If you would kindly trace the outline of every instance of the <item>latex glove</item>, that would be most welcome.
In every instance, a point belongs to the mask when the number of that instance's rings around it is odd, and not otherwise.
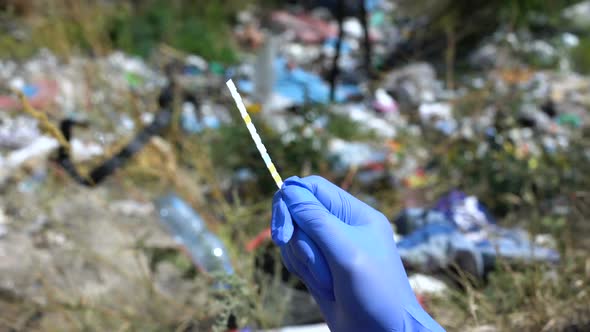
[[[367,205],[328,181],[318,176],[303,178],[293,177],[286,180],[283,187],[274,195],[271,228],[272,239],[280,247],[283,261],[290,272],[302,279],[319,306],[330,329],[335,332],[366,331],[444,331],[420,306],[409,284],[407,276],[396,248],[391,225],[383,214]]]

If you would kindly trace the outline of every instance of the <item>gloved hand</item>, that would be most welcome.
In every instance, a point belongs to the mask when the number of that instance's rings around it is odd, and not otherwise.
[[[274,195],[271,228],[272,239],[280,248],[283,261],[290,272],[302,279],[319,306],[330,329],[335,332],[420,331],[444,331],[420,306],[410,286],[394,241],[392,228],[385,216],[328,181],[318,176],[302,178],[293,177],[286,180],[283,187]]]

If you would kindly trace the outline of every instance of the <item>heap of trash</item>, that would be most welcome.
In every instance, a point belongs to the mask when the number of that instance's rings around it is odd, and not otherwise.
[[[565,160],[565,155],[574,154],[587,164],[590,160],[590,148],[579,149],[579,141],[590,128],[590,77],[576,72],[569,54],[579,45],[581,36],[575,30],[555,33],[555,38],[541,39],[529,32],[514,32],[499,28],[466,57],[469,70],[452,81],[443,80],[439,63],[418,58],[387,68],[388,56],[404,43],[403,26],[394,19],[400,10],[390,1],[365,1],[367,17],[362,19],[358,5],[348,8],[340,30],[330,1],[311,1],[311,8],[291,7],[271,12],[264,21],[251,9],[238,14],[234,35],[244,50],[239,64],[223,65],[164,46],[147,60],[116,51],[104,57],[74,56],[65,62],[46,50],[22,62],[0,59],[0,134],[0,191],[13,186],[23,195],[35,193],[54,172],[64,181],[78,182],[64,160],[80,165],[106,165],[114,170],[126,167],[133,155],[155,146],[157,151],[175,151],[178,160],[170,167],[183,167],[187,172],[209,168],[184,160],[190,149],[180,143],[200,139],[211,144],[211,150],[221,150],[231,145],[218,142],[226,131],[241,125],[223,83],[231,77],[236,83],[254,120],[271,133],[270,153],[307,142],[309,149],[322,155],[322,160],[304,162],[285,155],[276,162],[278,168],[296,165],[302,173],[321,170],[377,208],[384,208],[377,191],[393,192],[404,198],[392,221],[399,251],[418,294],[443,293],[448,286],[437,278],[440,272],[459,269],[482,281],[501,262],[522,266],[533,264],[559,265],[561,257],[550,235],[528,233],[525,224],[504,226],[495,206],[486,206],[479,187],[445,183],[446,194],[423,194],[463,169],[442,173],[448,157],[475,163],[488,160],[492,168],[497,156],[510,156],[525,172],[538,170],[548,160]],[[257,171],[265,166],[238,147],[212,167],[218,178],[198,188],[201,205],[197,210],[184,194],[157,191],[149,195],[150,203],[109,203],[116,215],[138,215],[160,220],[159,239],[167,238],[165,247],[179,248],[197,270],[209,274],[239,274],[239,258],[230,256],[245,249],[251,257],[268,254],[270,237],[264,226],[254,231],[260,236],[250,239],[246,248],[228,250],[227,233],[216,234],[219,228],[209,227],[200,213],[215,214],[206,208],[225,198],[249,192],[247,184],[266,181],[266,173]],[[20,90],[32,107],[44,113],[61,131],[66,120],[80,124],[73,137],[64,130],[71,149],[66,160],[61,140],[43,129],[45,124],[25,113],[15,92]],[[0,204],[0,250],[10,237],[37,233],[9,222],[13,217]],[[300,306],[314,313],[292,313],[284,324],[310,323],[319,318],[314,306]],[[582,27],[589,21],[581,13],[590,7],[581,5],[569,8],[564,14]],[[176,89],[178,117],[164,115],[171,103],[164,102],[170,87]],[[164,132],[170,127],[180,128],[180,140],[168,142]],[[475,147],[458,155],[448,152],[457,145]],[[0,263],[0,274],[4,276],[14,267]],[[304,291],[297,289],[304,304],[310,302]],[[100,183],[86,184],[94,190],[103,190]],[[233,133],[233,141],[249,140]],[[245,161],[239,168],[230,164]],[[229,287],[221,281],[215,287]],[[120,142],[131,142],[125,149]],[[559,214],[557,205],[551,211]]]

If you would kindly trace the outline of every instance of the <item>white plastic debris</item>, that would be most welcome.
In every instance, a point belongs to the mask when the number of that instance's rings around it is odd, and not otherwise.
[[[323,324],[319,324],[300,326],[296,326],[284,327],[277,329],[270,330],[264,331],[267,332],[330,332],[330,330],[326,324],[322,323]]]
[[[189,65],[197,67],[198,69],[202,71],[206,71],[208,67],[208,62],[201,57],[196,55],[188,55],[185,60],[185,62]]]
[[[21,77],[14,77],[8,82],[8,86],[12,89],[17,90],[22,90],[26,84],[23,78]]]
[[[363,34],[363,29],[362,24],[361,24],[359,19],[357,18],[350,17],[350,18],[345,19],[343,23],[343,29],[346,35],[350,36],[354,38],[362,38],[364,33]]]
[[[534,242],[536,245],[543,246],[551,248],[557,248],[557,244],[556,240],[552,235],[548,234],[539,234],[534,237]]]
[[[125,71],[140,74],[151,75],[152,71],[140,58],[136,57],[132,57],[128,56],[122,52],[114,52],[107,58],[110,63],[119,67]]]
[[[287,58],[288,59],[292,60],[296,63],[309,63],[318,58],[323,50],[323,49],[316,45],[305,45],[297,43],[289,43],[281,47],[281,52],[284,53]]]
[[[434,118],[449,120],[452,118],[452,109],[450,104],[446,103],[427,103],[420,105],[419,111],[421,119],[424,121],[429,121]]]
[[[0,79],[5,79],[11,77],[13,77],[17,68],[17,65],[13,62],[9,60],[5,61],[0,61]]]
[[[498,327],[491,325],[482,325],[470,329],[465,331],[472,332],[497,332],[499,331]]]
[[[413,63],[391,72],[385,79],[384,87],[387,91],[395,93],[396,98],[399,103],[408,103],[416,106],[423,103],[427,103],[435,101],[437,96],[442,89],[442,83],[436,79],[436,72],[433,66],[427,63]]]
[[[396,136],[396,129],[386,120],[381,117],[377,116],[374,112],[370,112],[363,104],[348,104],[333,110],[339,114],[347,116],[352,120],[358,123],[359,127],[369,130],[382,137],[387,138],[392,138]]]
[[[584,1],[573,5],[569,7],[564,10],[563,15],[568,21],[571,24],[576,28],[581,29],[586,29],[590,28],[590,1]]]
[[[574,48],[578,46],[580,42],[580,41],[579,37],[571,33],[570,33],[567,32],[562,35],[562,40],[565,45],[570,48]]]
[[[90,142],[84,142],[74,138],[71,142],[72,152],[73,157],[72,159],[77,162],[90,160],[96,157],[104,155],[104,150],[102,146],[96,143]]]
[[[385,154],[378,150],[369,144],[361,142],[352,142],[339,139],[332,139],[328,144],[328,150],[330,155],[338,158],[339,164],[345,168],[354,167],[359,167],[376,162],[383,162],[385,159]]]
[[[19,116],[14,118],[8,117],[4,117],[0,119],[0,147],[13,149],[17,148],[21,148],[31,143],[36,138],[40,136],[40,133],[37,126],[37,121],[29,117]]]
[[[15,169],[19,167],[27,161],[34,158],[45,158],[50,153],[54,150],[58,148],[59,144],[56,140],[47,136],[40,136],[27,146],[23,148],[8,154],[3,161],[2,168],[6,168],[10,170]]]
[[[448,289],[446,284],[440,280],[431,276],[426,275],[422,274],[414,274],[408,277],[409,282],[414,292],[418,294],[438,294],[442,293]]]
[[[17,150],[11,152],[4,156],[0,155],[0,183],[26,163],[35,160],[47,159],[49,155],[59,147],[59,143],[56,139],[46,136],[39,136],[28,145]],[[71,142],[73,161],[86,161],[98,156],[102,155],[104,151],[101,145],[94,143],[86,143],[76,139]]]
[[[522,50],[526,52],[538,62],[544,65],[551,65],[557,58],[557,51],[555,47],[546,41],[542,40],[536,40],[522,45]]]
[[[288,98],[276,93],[272,93],[264,102],[263,106],[263,110],[267,111],[271,113],[281,112],[288,108],[296,106],[295,102],[289,98]],[[271,121],[270,123],[275,123]],[[280,130],[277,132],[281,132]]]
[[[483,213],[479,207],[479,202],[476,196],[468,196],[463,203],[456,207],[454,214],[454,219],[461,230],[466,231],[475,227],[483,227],[488,224],[487,216]]]
[[[0,238],[4,237],[7,233],[7,226],[6,228],[7,221],[7,217],[6,217],[2,208],[0,208]]]
[[[136,216],[137,217],[144,217],[148,216],[153,213],[155,209],[153,204],[149,202],[145,203],[132,200],[123,200],[112,202],[109,206],[109,208],[112,212],[117,213],[130,217]]]
[[[375,91],[375,97],[374,108],[382,113],[393,113],[398,111],[398,106],[396,102],[384,89],[380,88]]]

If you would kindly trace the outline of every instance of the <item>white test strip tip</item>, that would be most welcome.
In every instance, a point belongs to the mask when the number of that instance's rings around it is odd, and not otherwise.
[[[278,188],[281,189],[283,182],[281,177],[278,172],[261,140],[261,139],[248,113],[240,95],[235,85],[231,79],[230,79],[225,83],[229,89],[231,94],[251,136],[266,166],[270,173]]]

